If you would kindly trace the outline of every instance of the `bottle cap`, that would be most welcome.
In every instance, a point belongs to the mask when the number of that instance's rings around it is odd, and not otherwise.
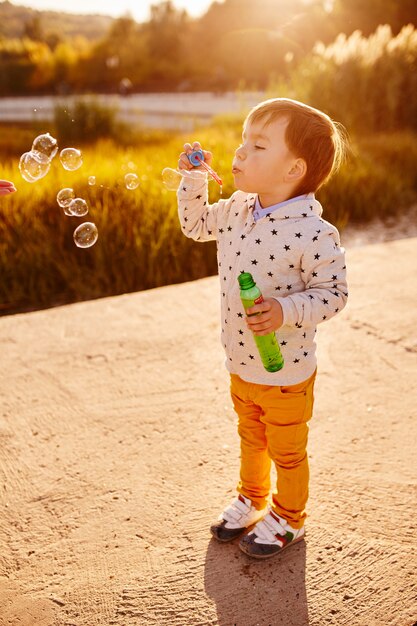
[[[238,277],[238,281],[241,289],[243,290],[252,288],[256,284],[251,274],[247,272],[242,272]]]
[[[196,167],[200,165],[203,160],[204,162],[204,155],[202,151],[200,150],[196,150],[191,153],[191,154],[187,155],[189,160],[192,165]]]

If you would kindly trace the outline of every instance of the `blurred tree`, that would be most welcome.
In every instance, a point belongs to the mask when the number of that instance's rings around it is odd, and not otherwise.
[[[287,60],[289,55],[295,61],[304,57],[319,38],[327,42],[332,41],[337,33],[324,7],[323,0],[294,0],[290,2],[286,0],[226,0],[222,3],[214,2],[206,13],[199,21],[197,26],[199,33],[198,39],[200,47],[205,51],[207,72],[215,86],[217,70],[220,67],[227,78],[229,88],[234,88],[243,80],[255,87],[263,87],[270,79],[271,75],[286,75],[289,67]]]
[[[85,61],[90,53],[90,46],[84,37],[79,36],[71,40],[57,40],[56,46],[52,48],[49,42],[43,44],[49,49],[51,61],[50,66],[52,74],[48,90],[52,93],[66,94],[72,91],[73,87],[76,83],[78,65]]]
[[[54,52],[60,42],[64,41],[61,35],[61,34],[55,31],[52,31],[47,33],[44,39],[45,42],[49,47]]]
[[[119,18],[115,21],[109,30],[107,37],[106,37],[108,41],[113,43],[116,45],[130,40],[135,33],[136,23],[130,15],[126,15]]]
[[[20,40],[16,39],[0,41],[0,66],[2,70],[0,73],[0,92],[5,94],[10,93],[23,94],[32,90],[43,90],[47,85],[50,79],[50,74],[47,70],[42,77],[42,66],[46,71],[50,62],[50,49],[43,43],[27,39]]]
[[[44,33],[41,18],[38,14],[34,14],[25,24],[24,29],[24,36],[34,41],[44,41]]]
[[[35,55],[13,51],[10,45],[7,54],[15,57],[13,61],[0,54],[0,83],[7,92],[46,89],[49,81],[50,89],[56,91],[96,91],[115,92],[129,84],[128,92],[139,90],[199,89],[226,90],[236,88],[263,88],[274,79],[277,83],[290,79],[296,67],[310,56],[317,41],[329,46],[341,31],[348,36],[358,29],[366,36],[374,32],[378,24],[389,24],[395,36],[404,24],[417,22],[417,0],[270,0],[227,0],[213,3],[200,19],[191,19],[185,11],[177,9],[171,0],[153,4],[148,22],[138,25],[129,14],[110,22],[110,27],[101,39],[79,45],[74,37],[66,36],[79,24],[80,33],[100,32],[84,18],[81,26],[80,17],[49,12],[40,13],[0,0],[0,35],[16,27],[16,16],[27,41],[46,44],[53,53],[52,63],[44,49]],[[10,75],[11,67],[15,67],[16,77]],[[54,68],[54,81],[50,77],[50,68]],[[42,71],[48,77],[42,81]],[[36,78],[31,77],[36,70]]]
[[[187,23],[187,15],[185,11],[177,10],[171,0],[167,0],[151,6],[151,14],[150,21],[146,24],[145,31],[147,34],[148,46],[149,52],[153,59],[157,60],[162,57],[171,59],[173,63],[178,62],[181,45],[181,39],[184,37]]]
[[[30,61],[33,66],[33,70],[30,77],[29,88],[37,93],[47,91],[51,86],[54,75],[54,69],[53,54],[47,44],[43,42],[39,42],[36,46],[31,49],[29,55]]]
[[[149,22],[143,25],[142,31],[146,40],[147,56],[149,60],[148,73],[148,84],[153,85],[160,82],[167,88],[173,88],[187,73],[188,64],[184,49],[184,44],[187,40],[189,32],[189,21],[186,11],[176,9],[171,0],[167,0],[151,6],[151,16]]]
[[[77,88],[113,92],[118,91],[122,80],[129,80],[133,88],[141,83],[147,62],[147,54],[144,36],[138,24],[129,16],[125,16],[116,20],[106,36],[100,41],[94,45],[87,58],[80,59],[77,69]]]

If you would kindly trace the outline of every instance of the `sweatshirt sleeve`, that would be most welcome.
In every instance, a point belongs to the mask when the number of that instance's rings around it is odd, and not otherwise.
[[[184,176],[177,192],[179,221],[184,235],[197,241],[203,242],[217,239],[219,224],[219,220],[223,209],[227,200],[222,200],[210,205],[208,202],[208,189],[207,174],[203,172],[195,172],[192,178]]]
[[[305,326],[314,326],[333,317],[345,307],[348,295],[346,276],[345,251],[340,245],[340,240],[338,230],[330,224],[326,225],[305,250],[301,259],[301,272],[305,287],[304,291],[292,294],[283,298],[276,298],[281,304],[283,311],[283,325],[294,325],[299,328]]]

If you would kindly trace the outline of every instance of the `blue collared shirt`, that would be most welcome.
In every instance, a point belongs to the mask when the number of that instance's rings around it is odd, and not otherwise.
[[[300,200],[305,199],[315,199],[314,193],[307,194],[303,194],[296,197],[291,198],[287,200],[270,206],[264,209],[260,204],[259,200],[259,196],[256,196],[255,205],[253,213],[253,217],[255,221],[283,207]]]

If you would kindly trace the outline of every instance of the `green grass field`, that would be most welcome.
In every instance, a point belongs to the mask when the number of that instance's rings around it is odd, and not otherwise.
[[[240,121],[220,118],[213,127],[200,129],[189,136],[158,133],[132,137],[128,147],[110,139],[82,147],[84,163],[76,172],[65,171],[56,157],[46,178],[32,184],[22,180],[18,168],[19,154],[28,149],[36,134],[27,129],[0,128],[0,178],[14,180],[18,192],[0,201],[0,313],[8,313],[145,289],[198,278],[216,273],[215,245],[193,243],[181,234],[178,222],[175,193],[165,189],[160,174],[165,167],[175,168],[184,141],[197,139],[214,153],[214,167],[224,179],[223,197],[228,197],[234,190],[230,169],[234,149],[240,142]],[[318,195],[324,207],[324,216],[342,231],[347,222],[366,222],[378,215],[383,218],[407,209],[417,198],[417,138],[410,133],[351,138],[352,152],[342,170]],[[87,199],[91,211],[83,218],[66,217],[56,201],[56,194],[62,187],[73,187],[77,196]],[[98,227],[99,239],[91,249],[79,249],[73,244],[73,231],[82,221],[93,221]],[[141,179],[137,190],[127,190],[124,184],[124,174],[134,170]],[[215,203],[220,197],[218,184],[210,182],[210,200]],[[97,185],[89,187],[87,178],[93,174]]]

